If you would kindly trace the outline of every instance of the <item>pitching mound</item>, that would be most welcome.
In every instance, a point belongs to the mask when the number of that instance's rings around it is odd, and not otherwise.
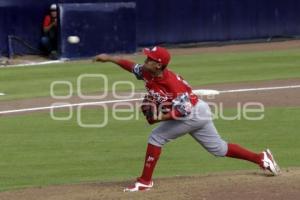
[[[134,200],[161,199],[165,200],[198,199],[202,200],[207,199],[211,200],[218,199],[247,199],[251,200],[260,199],[270,199],[274,200],[285,199],[298,199],[300,194],[300,169],[284,169],[281,175],[276,177],[269,176],[260,171],[245,171],[225,173],[221,173],[202,176],[166,178],[155,180],[155,184],[153,189],[149,191],[133,193],[125,193],[121,190],[130,183],[126,182],[104,183],[94,183],[73,185],[55,186],[40,188],[27,189],[18,191],[13,191],[0,193],[0,200],[42,200],[106,200],[111,199]]]

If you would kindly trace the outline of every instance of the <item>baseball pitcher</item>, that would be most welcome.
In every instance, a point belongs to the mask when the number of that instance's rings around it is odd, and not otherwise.
[[[145,117],[149,124],[159,123],[158,127],[154,128],[148,139],[148,143],[142,175],[138,178],[133,185],[125,188],[124,192],[132,192],[152,189],[153,185],[152,175],[161,152],[162,147],[168,142],[188,133],[211,154],[221,157],[228,157],[246,160],[255,163],[264,170],[267,170],[274,175],[278,175],[280,171],[279,167],[276,163],[270,150],[268,149],[259,153],[252,152],[244,148],[237,144],[228,143],[221,138],[216,129],[212,120],[210,108],[206,102],[200,99],[193,93],[189,84],[180,76],[170,70],[168,66],[171,57],[167,49],[157,46],[151,49],[145,48],[143,51],[146,56],[144,64],[137,64],[131,61],[104,54],[97,55],[93,60],[101,62],[111,62],[116,64],[135,75],[137,79],[144,81],[145,86],[148,93],[145,97],[142,104],[141,109]]]

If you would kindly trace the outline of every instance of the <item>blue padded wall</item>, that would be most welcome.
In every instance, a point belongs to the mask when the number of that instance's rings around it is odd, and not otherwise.
[[[19,37],[23,40],[27,42],[35,48],[39,48],[40,44],[40,38],[42,35],[42,24],[44,16],[49,12],[49,6],[53,3],[83,3],[88,2],[92,3],[97,2],[116,2],[119,0],[55,0],[45,0],[41,1],[33,0],[0,0],[0,56],[3,55],[7,56],[8,52],[8,35],[13,35]],[[18,46],[15,47],[18,48]]]
[[[0,55],[6,53],[7,53],[7,47],[8,35],[12,35],[17,36],[34,46],[37,47],[39,46],[39,41],[42,29],[42,23],[44,14],[42,6],[37,4],[29,5],[13,5],[2,7],[0,3]]]
[[[160,43],[174,43],[193,42],[214,41],[237,40],[263,38],[275,36],[291,36],[300,35],[300,0],[186,0],[182,1],[178,0],[162,0],[164,1],[155,0],[149,1],[137,0],[137,35],[138,45],[150,45]]]
[[[126,32],[133,31],[132,34],[136,35],[136,42],[137,46],[145,46],[163,43],[176,43],[195,42],[216,41],[237,40],[266,38],[276,36],[284,36],[291,37],[300,35],[300,0],[183,0],[122,0],[122,2],[127,2],[131,1],[136,3],[136,32],[131,28]],[[41,36],[41,27],[44,14],[46,13],[51,3],[82,3],[117,2],[118,0],[47,0],[41,1],[31,0],[0,0],[0,54],[7,54],[7,35],[16,35],[29,42],[37,48]],[[108,20],[106,29],[111,29],[110,24],[116,22]],[[84,51],[92,51],[92,49],[84,49]],[[125,19],[122,22],[128,23]]]
[[[91,3],[87,4],[60,4],[60,28],[61,38],[60,42],[61,46],[61,57],[65,58],[88,57],[93,56],[97,53],[106,52],[106,53],[123,52],[134,52],[136,49],[136,26],[135,3]],[[79,44],[70,44],[67,40],[68,36],[74,36],[72,35],[79,36],[80,40]]]

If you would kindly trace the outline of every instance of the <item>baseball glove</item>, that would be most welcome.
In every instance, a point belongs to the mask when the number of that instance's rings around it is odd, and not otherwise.
[[[145,95],[145,96],[142,103],[141,108],[142,111],[145,117],[149,124],[153,124],[155,121],[154,119],[157,114],[157,104],[156,102],[151,95]]]

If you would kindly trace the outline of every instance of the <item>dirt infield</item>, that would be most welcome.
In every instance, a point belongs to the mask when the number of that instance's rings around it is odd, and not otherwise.
[[[221,199],[242,200],[267,200],[271,199],[276,200],[289,199],[294,200],[299,198],[300,192],[300,169],[295,168],[293,169],[285,169],[280,176],[275,177],[269,176],[260,171],[245,171],[213,174],[201,176],[165,178],[155,180],[155,184],[153,189],[149,191],[134,193],[124,193],[122,189],[130,183],[128,182],[102,183],[91,183],[74,185],[54,186],[28,189],[12,192],[4,192],[0,193],[0,200],[88,200],[150,200],[154,199],[173,200],[193,200],[197,199],[202,200],[217,200]]]
[[[289,40],[285,41],[265,42],[260,43],[238,44],[228,44],[220,46],[211,46],[207,47],[181,48],[171,50],[172,55],[176,55],[202,53],[216,53],[233,52],[231,53],[238,52],[249,52],[264,51],[285,50],[299,49],[300,47],[300,40]]]

